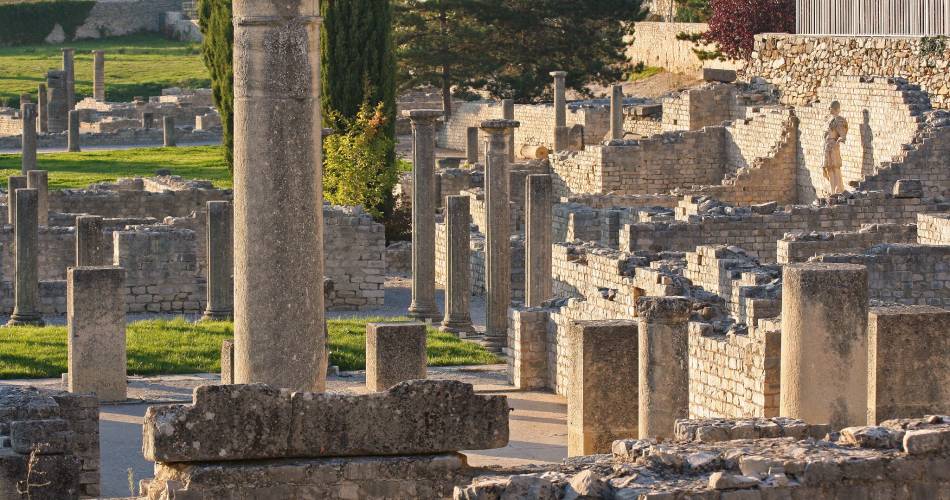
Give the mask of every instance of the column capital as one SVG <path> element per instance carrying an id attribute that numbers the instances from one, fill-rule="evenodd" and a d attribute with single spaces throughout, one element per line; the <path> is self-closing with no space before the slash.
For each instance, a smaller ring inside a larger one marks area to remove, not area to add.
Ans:
<path id="1" fill-rule="evenodd" d="M 514 120 L 498 119 L 490 119 L 490 120 L 481 121 L 480 128 L 490 134 L 502 134 L 512 129 L 520 126 L 520 122 Z"/>
<path id="2" fill-rule="evenodd" d="M 433 122 L 444 115 L 443 110 L 429 109 L 416 109 L 414 110 L 408 110 L 403 112 L 403 116 L 408 117 L 412 123 L 424 123 Z"/>
<path id="3" fill-rule="evenodd" d="M 565 78 L 569 74 L 565 71 L 558 70 L 560 71 L 553 71 L 549 73 L 551 77 L 558 78 Z"/>

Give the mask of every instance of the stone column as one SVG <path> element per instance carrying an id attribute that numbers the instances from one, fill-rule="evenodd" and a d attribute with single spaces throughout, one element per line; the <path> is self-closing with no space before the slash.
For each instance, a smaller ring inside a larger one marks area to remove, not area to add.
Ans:
<path id="1" fill-rule="evenodd" d="M 511 290 L 510 207 L 509 171 L 507 139 L 510 130 L 518 126 L 519 122 L 508 120 L 489 120 L 482 122 L 481 127 L 489 136 L 486 149 L 485 184 L 486 227 L 485 268 L 486 294 L 486 330 L 485 341 L 486 347 L 495 352 L 501 352 L 507 343 L 508 309 L 510 305 Z"/>
<path id="2" fill-rule="evenodd" d="M 76 267 L 101 266 L 112 265 L 112 258 L 105 251 L 105 245 L 103 229 L 103 219 L 99 216 L 92 216 L 84 215 L 76 217 Z"/>
<path id="3" fill-rule="evenodd" d="M 163 143 L 164 147 L 173 147 L 177 145 L 177 141 L 174 116 L 163 116 Z"/>
<path id="4" fill-rule="evenodd" d="M 68 145 L 68 152 L 81 152 L 80 141 L 80 118 L 78 110 L 72 110 L 68 112 L 68 135 L 67 139 Z"/>
<path id="5" fill-rule="evenodd" d="M 466 154 L 467 162 L 472 165 L 478 163 L 479 157 L 479 132 L 478 127 L 468 127 L 467 131 Z"/>
<path id="6" fill-rule="evenodd" d="M 553 238 L 552 229 L 553 191 L 551 175 L 534 174 L 526 176 L 525 199 L 525 240 L 526 244 L 525 287 L 526 307 L 540 307 L 543 302 L 553 297 L 552 275 L 552 250 Z"/>
<path id="7" fill-rule="evenodd" d="M 37 190 L 38 194 L 38 225 L 43 226 L 48 225 L 49 204 L 48 181 L 48 172 L 44 170 L 31 170 L 27 172 L 27 188 Z"/>
<path id="8" fill-rule="evenodd" d="M 612 320 L 608 321 L 578 321 L 572 325 L 570 333 L 574 350 L 571 376 L 567 396 L 568 456 L 610 453 L 613 440 L 638 437 L 638 401 L 638 354 L 637 325 L 635 321 Z"/>
<path id="9" fill-rule="evenodd" d="M 435 120 L 443 115 L 442 110 L 411 110 L 404 113 L 410 118 L 413 135 L 412 206 L 412 301 L 408 311 L 408 316 L 422 320 L 437 320 L 440 316 L 435 300 L 435 212 L 437 203 L 434 184 L 435 152 Z"/>
<path id="10" fill-rule="evenodd" d="M 7 325 L 11 326 L 30 325 L 40 326 L 44 324 L 39 310 L 38 233 L 37 215 L 38 193 L 33 189 L 18 189 L 15 196 L 16 210 L 16 219 L 14 227 L 15 254 L 15 272 L 14 277 L 15 291 L 14 310 Z"/>
<path id="11" fill-rule="evenodd" d="M 508 120 L 514 120 L 515 116 L 514 99 L 502 99 L 503 113 L 503 119 Z M 508 161 L 513 164 L 515 160 L 514 128 L 512 129 L 506 137 L 508 149 Z"/>
<path id="12" fill-rule="evenodd" d="M 64 132 L 67 128 L 68 109 L 66 91 L 66 79 L 65 72 L 57 70 L 52 70 L 47 73 L 47 84 L 48 116 L 46 120 L 48 127 L 48 132 L 53 133 Z"/>
<path id="13" fill-rule="evenodd" d="M 37 133 L 36 129 L 37 117 L 37 105 L 32 103 L 21 104 L 22 133 L 21 138 L 21 172 L 24 176 L 28 171 L 36 169 L 37 159 Z"/>
<path id="14" fill-rule="evenodd" d="M 62 68 L 65 78 L 65 88 L 66 110 L 71 112 L 75 107 L 75 72 L 74 57 L 75 49 L 71 48 L 62 48 Z"/>
<path id="15" fill-rule="evenodd" d="M 672 439 L 675 420 L 688 418 L 689 390 L 688 324 L 693 301 L 684 297 L 643 297 L 637 303 L 639 321 L 638 325 L 639 385 L 639 439 L 656 438 L 666 440 Z"/>
<path id="16" fill-rule="evenodd" d="M 446 196 L 445 230 L 446 234 L 446 265 L 445 314 L 440 330 L 457 334 L 461 334 L 474 332 L 470 312 L 471 280 L 470 255 L 470 239 L 471 229 L 470 200 L 469 196 Z"/>
<path id="17" fill-rule="evenodd" d="M 273 0 L 234 3 L 234 87 L 235 101 L 234 188 L 235 384 L 262 383 L 298 391 L 324 391 L 327 368 L 326 335 L 324 331 L 324 272 L 320 84 L 319 0 Z"/>
<path id="18" fill-rule="evenodd" d="M 812 423 L 829 423 L 834 428 L 863 425 L 867 422 L 868 348 L 867 326 L 868 320 L 868 274 L 865 266 L 850 264 L 806 263 L 786 265 L 783 269 L 782 310 L 780 414 Z"/>
<path id="19" fill-rule="evenodd" d="M 566 127 L 566 90 L 565 83 L 567 71 L 555 71 L 550 73 L 554 80 L 554 97 L 555 119 L 555 127 Z"/>
<path id="20" fill-rule="evenodd" d="M 8 218 L 8 224 L 15 225 L 16 221 L 16 214 L 17 206 L 16 202 L 17 190 L 27 188 L 28 184 L 28 178 L 25 176 L 9 176 L 8 179 L 7 198 Z"/>
<path id="21" fill-rule="evenodd" d="M 226 201 L 208 201 L 207 209 L 207 306 L 202 319 L 206 320 L 223 321 L 233 319 L 233 244 L 232 211 L 231 203 Z"/>
<path id="22" fill-rule="evenodd" d="M 77 267 L 67 269 L 68 390 L 73 393 L 95 393 L 100 401 L 124 401 L 127 396 L 126 369 L 127 365 L 126 338 L 125 269 L 118 267 Z"/>
<path id="23" fill-rule="evenodd" d="M 624 97 L 622 85 L 613 85 L 610 104 L 610 139 L 617 140 L 623 139 L 624 135 L 623 120 L 623 105 Z"/>
<path id="24" fill-rule="evenodd" d="M 105 102 L 105 92 L 104 69 L 105 62 L 104 51 L 99 50 L 92 51 L 94 61 L 93 64 L 94 68 L 93 75 L 93 96 L 96 101 Z"/>
<path id="25" fill-rule="evenodd" d="M 20 96 L 20 105 L 31 103 L 31 94 L 27 93 L 21 93 Z"/>
<path id="26" fill-rule="evenodd" d="M 38 99 L 37 97 L 38 105 L 38 131 L 44 134 L 48 132 L 48 104 L 47 85 L 42 83 L 38 85 Z"/>
<path id="27" fill-rule="evenodd" d="M 154 114 L 150 112 L 142 112 L 142 121 L 141 128 L 148 130 L 153 128 L 154 118 Z"/>

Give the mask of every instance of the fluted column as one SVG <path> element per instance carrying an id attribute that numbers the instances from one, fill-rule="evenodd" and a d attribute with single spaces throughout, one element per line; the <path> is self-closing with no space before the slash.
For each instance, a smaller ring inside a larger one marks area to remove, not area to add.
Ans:
<path id="1" fill-rule="evenodd" d="M 410 119 L 413 133 L 412 210 L 412 301 L 407 314 L 412 318 L 436 320 L 440 317 L 435 300 L 435 220 L 436 198 L 434 182 L 435 154 L 435 120 L 443 115 L 442 110 L 410 110 L 405 113 Z"/>
<path id="2" fill-rule="evenodd" d="M 446 197 L 445 231 L 446 235 L 446 267 L 445 314 L 440 330 L 458 334 L 474 332 L 470 311 L 471 281 L 470 258 L 470 239 L 471 229 L 470 200 L 469 196 L 459 195 Z"/>
<path id="3" fill-rule="evenodd" d="M 231 203 L 226 201 L 208 201 L 207 206 L 207 305 L 202 319 L 216 321 L 231 320 L 233 316 L 233 243 L 232 212 Z"/>

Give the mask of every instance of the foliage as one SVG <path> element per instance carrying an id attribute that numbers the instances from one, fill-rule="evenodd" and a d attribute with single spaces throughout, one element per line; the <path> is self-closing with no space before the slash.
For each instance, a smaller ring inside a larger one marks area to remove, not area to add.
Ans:
<path id="1" fill-rule="evenodd" d="M 708 20 L 709 30 L 704 37 L 707 42 L 715 43 L 724 56 L 735 59 L 741 59 L 749 56 L 753 48 L 755 34 L 770 32 L 795 32 L 795 0 L 711 0 L 712 14 Z"/>
<path id="2" fill-rule="evenodd" d="M 327 200 L 334 204 L 345 205 L 361 205 L 376 217 L 381 217 L 387 210 L 391 211 L 392 191 L 398 179 L 396 169 L 390 166 L 389 157 L 394 148 L 394 140 L 387 134 L 388 120 L 384 113 L 384 104 L 380 103 L 374 108 L 363 105 L 353 121 L 337 116 L 330 117 L 334 122 L 342 125 L 344 132 L 326 137 L 324 141 L 324 194 Z"/>
<path id="3" fill-rule="evenodd" d="M 169 169 L 174 174 L 190 179 L 211 179 L 216 187 L 231 188 L 231 178 L 223 160 L 221 146 L 190 146 L 173 148 L 141 148 L 122 150 L 85 151 L 81 153 L 54 153 L 38 155 L 38 167 L 49 172 L 49 186 L 52 190 L 85 188 L 92 183 L 113 181 L 120 177 L 150 176 L 158 169 Z M 0 158 L 0 186 L 6 188 L 8 175 L 19 175 L 21 159 L 19 154 L 2 154 Z"/>
<path id="4" fill-rule="evenodd" d="M 130 323 L 127 328 L 128 374 L 133 375 L 146 375 L 219 372 L 221 342 L 233 337 L 233 324 L 229 322 L 205 322 L 193 323 L 180 318 L 169 320 L 149 320 Z M 9 327 L 0 338 L 0 379 L 57 377 L 67 369 L 67 343 L 66 326 L 46 327 Z M 365 368 L 365 328 L 368 321 L 394 321 L 400 318 L 355 318 L 328 320 L 330 362 L 344 370 L 359 370 Z M 500 362 L 497 358 L 480 346 L 459 340 L 453 336 L 430 328 L 428 332 L 427 351 L 430 366 L 446 366 L 492 364 Z"/>
<path id="5" fill-rule="evenodd" d="M 3 28 L 0 32 L 0 45 L 18 45 L 42 43 L 58 23 L 63 29 L 66 40 L 72 40 L 78 27 L 84 23 L 89 13 L 96 2 L 91 0 L 52 0 L 40 2 L 24 2 L 4 4 L 0 4 L 0 24 Z"/>
<path id="6" fill-rule="evenodd" d="M 232 6 L 231 0 L 198 0 L 197 7 L 200 28 L 203 36 L 202 49 L 202 58 L 211 76 L 213 101 L 221 116 L 222 122 L 222 137 L 225 159 L 228 169 L 233 171 L 233 131 L 234 127 L 233 110 L 233 39 Z"/>
<path id="7" fill-rule="evenodd" d="M 935 36 L 931 37 L 922 37 L 921 39 L 919 52 L 921 56 L 938 55 L 942 55 L 946 49 L 948 37 L 944 36 Z"/>
<path id="8" fill-rule="evenodd" d="M 580 0 L 569 2 L 561 0 L 442 0 L 436 3 L 407 0 L 397 0 L 397 35 L 401 82 L 404 87 L 425 83 L 441 86 L 446 74 L 439 70 L 445 64 L 451 64 L 447 77 L 458 93 L 474 89 L 487 90 L 494 98 L 513 98 L 519 102 L 534 102 L 550 97 L 551 71 L 564 70 L 568 72 L 567 85 L 581 92 L 591 82 L 606 84 L 622 79 L 625 69 L 625 36 L 632 34 L 633 22 L 645 18 L 641 0 Z M 446 22 L 442 21 L 440 8 L 446 11 Z"/>
<path id="9" fill-rule="evenodd" d="M 664 68 L 648 66 L 641 62 L 636 65 L 631 73 L 627 77 L 627 81 L 634 82 L 648 78 L 664 72 Z"/>
<path id="10" fill-rule="evenodd" d="M 710 0 L 675 0 L 676 10 L 675 21 L 679 22 L 700 23 L 707 21 L 711 13 L 710 6 Z"/>
<path id="11" fill-rule="evenodd" d="M 200 45 L 193 43 L 167 40 L 156 34 L 144 34 L 74 42 L 69 45 L 76 50 L 76 92 L 79 99 L 92 95 L 93 67 L 91 50 L 102 50 L 106 51 L 106 96 L 109 101 L 131 101 L 134 96 L 145 97 L 159 95 L 162 88 L 175 86 L 194 88 L 210 86 L 210 78 L 200 59 Z M 0 48 L 0 100 L 15 108 L 19 107 L 19 94 L 30 93 L 35 101 L 38 84 L 45 83 L 47 69 L 61 67 L 61 47 L 45 44 Z"/>

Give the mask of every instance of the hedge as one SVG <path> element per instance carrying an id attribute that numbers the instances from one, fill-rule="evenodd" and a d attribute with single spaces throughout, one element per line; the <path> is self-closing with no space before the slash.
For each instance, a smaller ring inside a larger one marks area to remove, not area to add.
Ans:
<path id="1" fill-rule="evenodd" d="M 0 4 L 0 24 L 3 28 L 0 32 L 0 45 L 9 46 L 43 43 L 48 35 L 52 32 L 57 23 L 64 29 L 67 40 L 71 40 L 75 35 L 76 29 L 84 23 L 96 2 L 92 0 L 52 0 L 30 3 Z"/>

